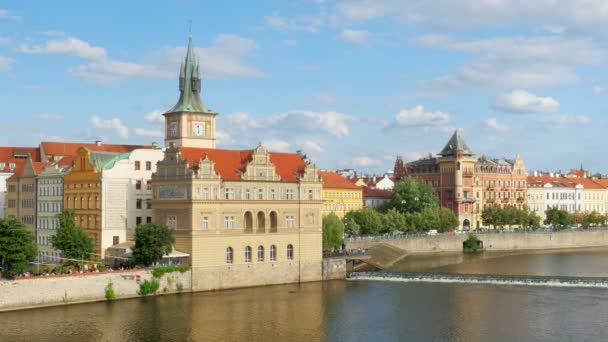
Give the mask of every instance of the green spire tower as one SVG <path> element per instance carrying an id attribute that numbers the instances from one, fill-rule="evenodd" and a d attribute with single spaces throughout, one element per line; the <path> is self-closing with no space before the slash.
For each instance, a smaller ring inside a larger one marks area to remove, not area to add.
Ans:
<path id="1" fill-rule="evenodd" d="M 192 45 L 192 35 L 190 35 L 186 55 L 180 66 L 179 83 L 180 97 L 178 101 L 171 109 L 164 113 L 166 130 L 165 135 L 165 140 L 166 146 L 174 145 L 179 146 L 207 148 L 215 148 L 215 119 L 216 113 L 206 108 L 201 98 L 201 81 L 200 64 Z"/>

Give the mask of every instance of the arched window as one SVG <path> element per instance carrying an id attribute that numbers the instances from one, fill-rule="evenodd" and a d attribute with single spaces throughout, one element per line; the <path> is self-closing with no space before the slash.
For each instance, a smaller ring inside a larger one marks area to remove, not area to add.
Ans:
<path id="1" fill-rule="evenodd" d="M 258 233 L 264 233 L 265 231 L 265 216 L 264 212 L 260 211 L 257 215 L 258 225 Z"/>
<path id="2" fill-rule="evenodd" d="M 249 211 L 248 210 L 245 214 L 244 218 L 245 220 L 245 232 L 247 233 L 251 233 L 253 230 L 253 216 L 251 212 Z"/>
<path id="3" fill-rule="evenodd" d="M 257 254 L 258 262 L 263 262 L 264 260 L 264 247 L 260 245 L 257 249 Z"/>
<path id="4" fill-rule="evenodd" d="M 226 263 L 229 264 L 233 264 L 233 251 L 232 247 L 228 247 L 226 250 Z"/>
<path id="5" fill-rule="evenodd" d="M 287 259 L 289 260 L 293 260 L 294 250 L 293 245 L 289 244 L 287 247 Z"/>
<path id="6" fill-rule="evenodd" d="M 247 246 L 245 249 L 245 261 L 246 263 L 250 263 L 251 261 L 251 255 L 252 251 L 250 246 Z"/>
<path id="7" fill-rule="evenodd" d="M 270 261 L 276 261 L 276 246 L 274 245 L 273 244 L 270 248 Z"/>
<path id="8" fill-rule="evenodd" d="M 270 228 L 270 232 L 277 232 L 278 222 L 278 217 L 276 212 L 274 211 L 273 210 L 270 214 L 270 222 L 271 226 Z"/>

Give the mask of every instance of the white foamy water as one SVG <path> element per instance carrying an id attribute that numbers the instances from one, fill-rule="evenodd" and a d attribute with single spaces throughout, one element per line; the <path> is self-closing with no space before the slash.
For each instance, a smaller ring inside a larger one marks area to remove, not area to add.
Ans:
<path id="1" fill-rule="evenodd" d="M 425 274 L 368 273 L 352 274 L 347 280 L 356 281 L 374 281 L 393 282 L 416 283 L 452 283 L 493 285 L 502 286 L 506 285 L 529 286 L 563 287 L 580 288 L 608 288 L 608 278 L 563 277 L 527 276 L 504 276 L 482 275 L 438 274 Z"/>

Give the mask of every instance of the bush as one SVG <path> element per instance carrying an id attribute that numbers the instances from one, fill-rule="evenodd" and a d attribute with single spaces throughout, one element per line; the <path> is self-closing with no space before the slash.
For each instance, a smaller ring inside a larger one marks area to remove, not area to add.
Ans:
<path id="1" fill-rule="evenodd" d="M 342 240 L 344 233 L 344 226 L 342 222 L 333 212 L 323 218 L 322 222 L 323 240 L 323 249 L 337 249 L 341 248 L 343 240 Z"/>
<path id="2" fill-rule="evenodd" d="M 188 265 L 179 265 L 177 266 L 163 266 L 155 268 L 152 272 L 153 276 L 160 279 L 164 274 L 174 272 L 178 272 L 183 273 L 190 270 L 190 266 Z"/>
<path id="3" fill-rule="evenodd" d="M 108 283 L 106 287 L 105 288 L 105 297 L 108 301 L 112 301 L 116 299 L 115 290 L 114 292 L 113 283 L 111 280 L 108 280 Z"/>
<path id="4" fill-rule="evenodd" d="M 60 275 L 58 274 L 63 274 L 65 271 L 63 266 L 61 265 L 57 265 L 54 269 L 53 271 L 54 273 Z"/>
<path id="5" fill-rule="evenodd" d="M 477 252 L 484 248 L 483 247 L 482 241 L 478 239 L 476 235 L 472 234 L 469 234 L 467 239 L 463 243 L 463 248 L 464 252 Z"/>
<path id="6" fill-rule="evenodd" d="M 98 268 L 99 272 L 105 272 L 107 271 L 107 267 L 104 265 L 100 265 Z"/>
<path id="7" fill-rule="evenodd" d="M 160 284 L 158 280 L 154 278 L 151 280 L 145 280 L 140 284 L 140 288 L 138 292 L 137 293 L 142 296 L 143 296 L 156 293 L 159 289 L 160 288 Z"/>
<path id="8" fill-rule="evenodd" d="M 176 292 L 179 293 L 183 292 L 183 290 L 184 288 L 182 283 L 181 282 L 177 282 L 176 285 Z"/>

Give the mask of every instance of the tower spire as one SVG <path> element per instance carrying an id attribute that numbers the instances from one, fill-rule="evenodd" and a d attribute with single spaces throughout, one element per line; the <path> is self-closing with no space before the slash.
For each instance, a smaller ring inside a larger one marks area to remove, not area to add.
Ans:
<path id="1" fill-rule="evenodd" d="M 201 89 L 200 66 L 193 47 L 192 40 L 191 27 L 190 25 L 188 43 L 186 55 L 180 67 L 179 85 L 180 97 L 176 105 L 166 113 L 185 111 L 189 112 L 212 113 L 204 105 L 200 96 Z"/>

